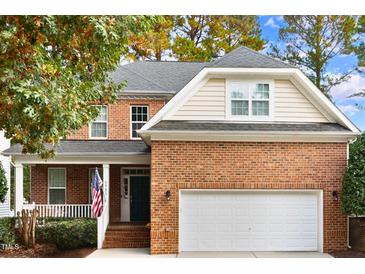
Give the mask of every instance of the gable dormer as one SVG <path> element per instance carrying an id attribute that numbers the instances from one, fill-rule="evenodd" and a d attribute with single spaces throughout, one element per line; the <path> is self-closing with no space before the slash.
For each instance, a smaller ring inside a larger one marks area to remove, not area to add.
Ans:
<path id="1" fill-rule="evenodd" d="M 346 141 L 358 135 L 359 131 L 356 127 L 299 69 L 283 62 L 243 47 L 241 47 L 213 62 L 205 63 L 201 71 L 174 96 L 139 132 L 144 140 L 171 138 L 179 138 L 183 140 L 260 140 L 293 140 L 304 141 L 309 140 L 314 141 L 335 140 Z"/>
<path id="2" fill-rule="evenodd" d="M 267 78 L 257 79 L 243 76 L 232 78 L 211 78 L 200 88 L 181 106 L 173 111 L 165 118 L 171 120 L 197 120 L 238 121 L 255 122 L 260 121 L 291 122 L 334 122 L 329 116 L 323 113 L 288 79 L 281 79 Z"/>

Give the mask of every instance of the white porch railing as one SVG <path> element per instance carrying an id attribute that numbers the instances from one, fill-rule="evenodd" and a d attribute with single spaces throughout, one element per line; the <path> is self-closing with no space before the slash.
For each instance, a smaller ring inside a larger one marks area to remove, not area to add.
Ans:
<path id="1" fill-rule="evenodd" d="M 38 204 L 32 203 L 34 204 L 27 204 L 23 205 L 23 209 L 38 209 L 38 217 L 44 218 L 45 217 L 49 217 L 72 218 L 92 218 L 91 209 L 91 204 Z"/>

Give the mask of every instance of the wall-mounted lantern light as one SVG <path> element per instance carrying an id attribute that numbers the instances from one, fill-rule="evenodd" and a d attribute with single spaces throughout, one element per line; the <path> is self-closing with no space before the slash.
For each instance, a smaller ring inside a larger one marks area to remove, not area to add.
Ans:
<path id="1" fill-rule="evenodd" d="M 337 191 L 333 191 L 332 193 L 333 201 L 338 201 L 339 197 L 339 195 Z"/>
<path id="2" fill-rule="evenodd" d="M 171 198 L 171 191 L 169 190 L 168 189 L 165 193 L 165 197 L 168 202 Z"/>

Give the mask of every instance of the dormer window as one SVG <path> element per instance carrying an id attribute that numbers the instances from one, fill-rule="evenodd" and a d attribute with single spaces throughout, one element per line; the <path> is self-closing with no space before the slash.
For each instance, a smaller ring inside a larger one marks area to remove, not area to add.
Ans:
<path id="1" fill-rule="evenodd" d="M 264 82 L 238 81 L 229 81 L 227 87 L 228 87 L 227 110 L 228 118 L 239 120 L 255 120 L 266 119 L 270 116 L 272 111 L 270 104 L 271 97 L 270 90 L 271 84 Z"/>

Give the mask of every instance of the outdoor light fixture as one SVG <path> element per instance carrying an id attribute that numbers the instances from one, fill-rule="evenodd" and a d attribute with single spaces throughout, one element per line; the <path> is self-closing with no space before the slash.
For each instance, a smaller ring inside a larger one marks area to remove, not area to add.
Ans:
<path id="1" fill-rule="evenodd" d="M 168 202 L 171 198 L 171 191 L 169 190 L 168 189 L 165 193 L 165 197 Z"/>
<path id="2" fill-rule="evenodd" d="M 333 199 L 334 201 L 338 201 L 339 197 L 339 196 L 337 191 L 333 191 L 332 194 Z"/>

